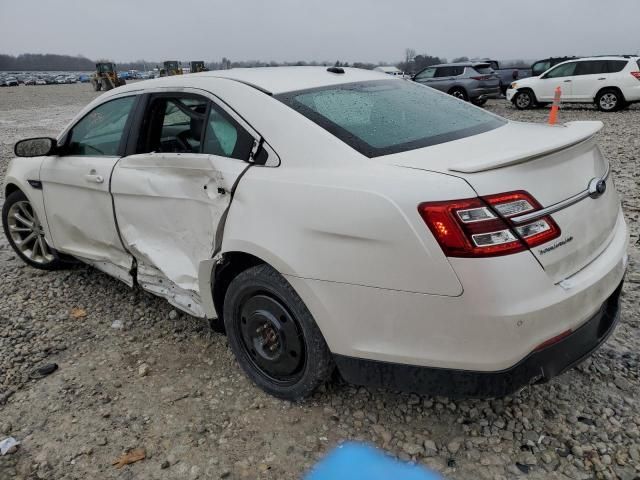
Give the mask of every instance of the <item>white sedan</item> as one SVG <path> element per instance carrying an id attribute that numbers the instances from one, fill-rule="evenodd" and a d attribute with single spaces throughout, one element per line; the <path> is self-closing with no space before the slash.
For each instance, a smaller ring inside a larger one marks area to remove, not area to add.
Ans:
<path id="1" fill-rule="evenodd" d="M 358 69 L 293 67 L 225 70 L 139 82 L 104 93 L 81 111 L 57 139 L 41 138 L 18 141 L 6 178 L 2 218 L 6 235 L 19 257 L 34 268 L 59 269 L 72 257 L 162 297 L 190 315 L 210 319 L 214 328 L 225 329 L 231 349 L 247 375 L 268 393 L 287 399 L 303 398 L 328 379 L 335 368 L 351 383 L 458 396 L 500 396 L 549 379 L 582 360 L 604 342 L 618 321 L 618 300 L 626 267 L 627 230 L 608 164 L 595 141 L 601 122 L 572 122 L 559 126 L 511 122 L 425 86 Z"/>

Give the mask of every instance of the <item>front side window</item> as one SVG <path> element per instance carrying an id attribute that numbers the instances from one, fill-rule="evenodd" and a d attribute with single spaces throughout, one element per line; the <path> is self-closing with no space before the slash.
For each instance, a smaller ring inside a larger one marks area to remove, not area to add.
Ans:
<path id="1" fill-rule="evenodd" d="M 569 76 L 573 76 L 575 73 L 577 62 L 572 62 L 560 65 L 554 68 L 547 73 L 544 78 L 556 78 Z"/>
<path id="2" fill-rule="evenodd" d="M 498 128 L 507 122 L 503 119 L 418 83 L 395 80 L 379 80 L 338 85 L 287 93 L 275 97 L 319 125 L 350 146 L 368 157 L 374 157 L 411 150 L 463 138 Z"/>
<path id="3" fill-rule="evenodd" d="M 67 145 L 65 155 L 80 156 L 117 156 L 127 121 L 135 101 L 134 95 L 107 102 L 97 107 L 84 117 L 72 128 Z"/>
<path id="4" fill-rule="evenodd" d="M 431 67 L 424 70 L 418 74 L 416 75 L 415 80 L 418 81 L 427 79 L 432 78 L 434 77 L 436 72 L 436 68 Z"/>

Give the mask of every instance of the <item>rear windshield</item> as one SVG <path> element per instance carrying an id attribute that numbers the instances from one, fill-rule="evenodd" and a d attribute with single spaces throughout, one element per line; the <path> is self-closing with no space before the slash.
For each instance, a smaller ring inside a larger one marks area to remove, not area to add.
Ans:
<path id="1" fill-rule="evenodd" d="M 495 129 L 505 124 L 505 120 L 453 97 L 436 91 L 431 88 L 408 80 L 384 80 L 344 84 L 281 94 L 277 98 L 319 125 L 350 146 L 368 157 L 376 157 L 415 149 L 456 140 Z"/>
<path id="2" fill-rule="evenodd" d="M 493 74 L 494 70 L 488 65 L 478 65 L 473 67 L 478 73 L 483 74 Z"/>

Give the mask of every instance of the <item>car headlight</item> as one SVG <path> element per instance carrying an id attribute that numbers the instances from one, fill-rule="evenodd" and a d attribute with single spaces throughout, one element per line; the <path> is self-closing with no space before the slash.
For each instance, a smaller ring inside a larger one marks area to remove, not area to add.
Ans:
<path id="1" fill-rule="evenodd" d="M 515 82 L 511 83 L 510 87 L 511 89 L 515 89 L 517 88 L 517 84 L 518 83 Z"/>

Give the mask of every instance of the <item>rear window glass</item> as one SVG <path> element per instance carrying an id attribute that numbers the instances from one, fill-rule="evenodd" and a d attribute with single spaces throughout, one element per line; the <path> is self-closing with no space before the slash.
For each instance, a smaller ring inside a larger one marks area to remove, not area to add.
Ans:
<path id="1" fill-rule="evenodd" d="M 494 71 L 491 67 L 487 65 L 488 66 L 474 66 L 473 69 L 479 73 L 482 74 L 492 74 L 495 72 Z"/>
<path id="2" fill-rule="evenodd" d="M 628 62 L 625 60 L 609 60 L 608 63 L 608 72 L 611 73 L 615 73 L 619 72 L 626 66 Z M 640 68 L 640 60 L 639 63 L 638 61 Z"/>
<path id="3" fill-rule="evenodd" d="M 277 98 L 334 135 L 359 152 L 369 157 L 373 157 L 406 151 L 456 140 L 495 129 L 505 124 L 505 120 L 476 107 L 417 83 L 401 80 L 383 80 L 352 83 L 281 94 Z"/>

